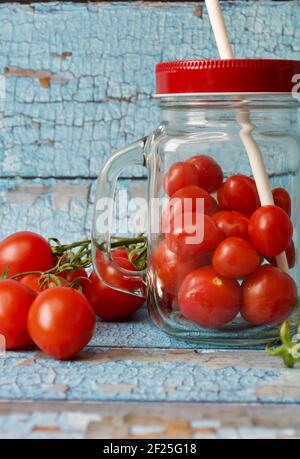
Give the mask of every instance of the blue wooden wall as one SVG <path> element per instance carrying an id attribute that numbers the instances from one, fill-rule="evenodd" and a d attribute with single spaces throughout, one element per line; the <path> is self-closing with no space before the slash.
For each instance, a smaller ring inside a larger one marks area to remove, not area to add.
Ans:
<path id="1" fill-rule="evenodd" d="M 40 231 L 46 236 L 55 236 L 68 240 L 85 236 L 90 230 L 95 178 L 103 162 L 113 151 L 146 134 L 159 122 L 159 110 L 152 98 L 154 91 L 154 63 L 164 60 L 217 57 L 217 53 L 205 8 L 202 2 L 129 2 L 66 3 L 62 2 L 28 4 L 6 3 L 0 5 L 0 74 L 4 75 L 5 91 L 0 97 L 0 193 L 1 215 L 0 238 L 13 230 L 28 229 Z M 287 2 L 275 1 L 245 1 L 223 2 L 223 7 L 235 52 L 238 57 L 271 57 L 300 59 L 300 0 Z"/>

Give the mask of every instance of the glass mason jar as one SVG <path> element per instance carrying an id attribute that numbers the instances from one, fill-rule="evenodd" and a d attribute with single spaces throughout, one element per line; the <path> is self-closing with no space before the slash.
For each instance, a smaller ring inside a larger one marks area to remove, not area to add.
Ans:
<path id="1" fill-rule="evenodd" d="M 162 114 L 161 124 L 153 133 L 112 156 L 103 167 L 99 177 L 93 228 L 94 267 L 100 278 L 108 283 L 101 273 L 101 260 L 106 257 L 127 281 L 126 288 L 120 282 L 116 288 L 136 296 L 146 295 L 151 318 L 162 330 L 178 338 L 215 346 L 238 347 L 258 345 L 278 337 L 278 325 L 288 318 L 294 328 L 299 320 L 298 295 L 300 276 L 297 254 L 299 247 L 300 146 L 298 82 L 300 78 L 300 61 L 266 60 L 213 61 L 184 61 L 158 64 L 156 70 L 157 92 Z M 111 249 L 111 231 L 117 180 L 126 166 L 145 165 L 148 171 L 148 221 L 147 268 L 143 271 L 134 271 L 117 263 Z M 103 200 L 108 199 L 107 225 L 101 224 L 103 213 Z"/>

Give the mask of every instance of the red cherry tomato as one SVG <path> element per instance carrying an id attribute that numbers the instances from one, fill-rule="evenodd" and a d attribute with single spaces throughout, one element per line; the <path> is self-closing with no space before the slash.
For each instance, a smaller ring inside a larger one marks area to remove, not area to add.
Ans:
<path id="1" fill-rule="evenodd" d="M 202 213 L 203 210 L 205 214 L 211 215 L 214 214 L 217 207 L 217 204 L 214 198 L 207 193 L 204 189 L 196 186 L 187 186 L 177 191 L 171 198 L 167 206 L 162 213 L 162 232 L 165 233 L 170 231 L 172 221 L 175 214 L 179 219 L 186 213 L 195 213 L 197 212 Z"/>
<path id="2" fill-rule="evenodd" d="M 20 282 L 25 285 L 29 288 L 38 293 L 39 293 L 49 288 L 50 286 L 53 287 L 52 283 L 53 284 L 55 285 L 56 283 L 53 279 L 49 278 L 50 279 L 45 282 L 40 282 L 41 276 L 37 274 L 30 274 L 32 275 L 27 275 L 22 278 Z M 69 284 L 65 278 L 61 277 L 59 277 L 59 281 L 62 287 L 63 286 L 69 286 Z"/>
<path id="3" fill-rule="evenodd" d="M 295 282 L 290 276 L 279 269 L 270 265 L 266 265 L 261 267 L 246 280 L 243 285 L 243 304 L 241 313 L 246 321 L 254 325 L 278 324 L 285 320 L 292 312 L 297 303 L 297 288 Z"/>
<path id="4" fill-rule="evenodd" d="M 212 267 L 203 267 L 187 275 L 180 288 L 178 296 L 178 300 L 181 313 L 186 318 L 202 327 L 209 328 L 219 328 L 233 320 L 239 312 L 242 298 L 242 291 L 241 287 L 237 281 L 232 279 L 224 278 L 217 273 Z"/>
<path id="5" fill-rule="evenodd" d="M 39 294 L 30 309 L 28 319 L 28 330 L 32 339 L 38 347 L 46 353 L 55 358 L 61 360 L 71 359 L 87 345 L 93 335 L 96 321 L 94 312 L 85 296 L 77 290 L 66 287 L 53 287 Z"/>
<path id="6" fill-rule="evenodd" d="M 214 197 L 212 197 L 213 201 L 213 207 L 211 211 L 210 216 L 212 216 L 217 213 L 221 211 L 221 209 L 217 201 Z"/>
<path id="7" fill-rule="evenodd" d="M 128 259 L 128 254 L 125 248 L 121 247 L 114 249 L 113 250 L 112 255 L 113 253 L 113 258 L 123 258 Z"/>
<path id="8" fill-rule="evenodd" d="M 255 210 L 260 206 L 260 202 L 258 194 L 256 185 L 254 180 L 246 176 L 242 175 L 236 175 L 227 179 L 225 183 L 224 190 L 224 196 L 225 202 L 227 202 L 231 210 L 234 210 L 247 215 L 252 215 Z"/>
<path id="9" fill-rule="evenodd" d="M 194 164 L 197 168 L 199 172 L 199 178 L 198 185 L 205 190 L 210 193 L 217 191 L 222 184 L 223 180 L 223 172 L 219 164 L 212 158 L 208 156 L 200 155 L 198 156 L 194 156 L 189 159 L 188 158 L 188 162 Z"/>
<path id="10" fill-rule="evenodd" d="M 181 212 L 190 212 L 194 213 L 197 212 L 202 213 L 204 210 L 204 213 L 209 215 L 213 214 L 217 204 L 216 203 L 213 197 L 208 194 L 205 190 L 197 186 L 189 186 L 182 188 L 172 195 L 170 203 L 173 203 L 174 212 L 180 211 Z"/>
<path id="11" fill-rule="evenodd" d="M 220 230 L 228 237 L 239 237 L 248 240 L 249 238 L 248 231 L 249 219 L 244 215 L 234 211 L 222 211 L 213 215 L 213 219 L 217 225 Z"/>
<path id="12" fill-rule="evenodd" d="M 186 162 L 177 162 L 172 165 L 166 174 L 164 178 L 164 188 L 167 194 L 171 196 L 179 190 L 184 187 L 194 185 L 198 185 L 199 179 L 199 174 L 198 170 L 194 164 Z"/>
<path id="13" fill-rule="evenodd" d="M 287 213 L 290 218 L 291 216 L 292 210 L 292 206 L 291 197 L 289 193 L 285 189 L 281 188 L 277 188 L 273 190 L 274 204 L 282 209 Z"/>
<path id="14" fill-rule="evenodd" d="M 261 260 L 259 254 L 249 242 L 243 239 L 235 237 L 230 237 L 221 242 L 221 243 L 216 250 L 213 257 L 213 268 L 222 276 L 230 278 L 243 278 L 256 271 L 260 264 Z"/>
<path id="15" fill-rule="evenodd" d="M 296 264 L 297 254 L 294 242 L 292 240 L 292 242 L 288 248 L 287 247 L 286 254 L 288 262 L 289 269 L 293 269 L 294 268 Z M 267 258 L 267 260 L 271 265 L 276 266 L 277 266 L 276 259 L 277 258 L 271 257 L 269 258 Z"/>
<path id="16" fill-rule="evenodd" d="M 276 206 L 263 206 L 256 211 L 251 218 L 249 224 L 249 234 L 251 242 L 260 253 L 266 257 L 275 257 L 283 252 L 288 248 L 292 241 L 293 231 L 293 226 L 289 217 L 282 209 Z"/>
<path id="17" fill-rule="evenodd" d="M 224 234 L 217 226 L 210 216 L 203 214 L 185 214 L 183 219 L 179 221 L 175 218 L 171 226 L 171 231 L 165 235 L 168 247 L 170 250 L 179 255 L 190 256 L 213 252 L 219 244 L 224 238 Z"/>
<path id="18" fill-rule="evenodd" d="M 104 255 L 99 252 L 97 263 L 98 270 L 102 278 L 107 284 L 100 280 L 94 272 L 89 276 L 90 283 L 85 285 L 83 291 L 93 308 L 97 316 L 106 321 L 113 321 L 124 320 L 128 318 L 140 308 L 144 304 L 145 299 L 131 294 L 122 292 L 109 287 L 109 285 L 114 287 L 131 291 L 144 289 L 140 279 L 133 279 L 121 273 Z M 124 269 L 128 270 L 135 271 L 135 267 L 126 259 L 121 257 L 117 257 L 112 253 L 114 262 Z"/>
<path id="19" fill-rule="evenodd" d="M 71 285 L 75 280 L 77 284 L 83 288 L 84 284 L 88 282 L 88 276 L 84 268 L 81 268 L 72 272 L 66 272 L 61 274 L 61 275 L 67 282 L 66 286 L 69 285 Z"/>
<path id="20" fill-rule="evenodd" d="M 55 264 L 49 243 L 41 236 L 32 232 L 25 231 L 12 234 L 0 243 L 0 273 L 4 273 L 8 269 L 10 277 L 17 274 L 34 271 L 45 271 L 53 268 Z"/>
<path id="21" fill-rule="evenodd" d="M 27 320 L 29 311 L 32 304 L 36 297 L 36 293 L 24 285 L 17 281 L 9 279 L 0 281 L 0 334 L 4 336 L 6 343 L 6 350 L 13 350 L 22 349 L 33 344 L 27 330 Z"/>
<path id="22" fill-rule="evenodd" d="M 165 240 L 164 240 L 154 249 L 152 259 L 153 265 L 153 269 L 162 286 L 163 291 L 171 295 L 177 295 L 179 286 L 187 274 L 199 267 L 209 264 L 211 260 L 210 254 L 199 255 L 194 258 L 181 256 L 176 254 L 169 249 Z"/>
<path id="23" fill-rule="evenodd" d="M 224 182 L 218 190 L 217 195 L 218 200 L 218 204 L 221 210 L 231 210 L 230 207 L 230 206 L 225 195 L 225 184 Z"/>

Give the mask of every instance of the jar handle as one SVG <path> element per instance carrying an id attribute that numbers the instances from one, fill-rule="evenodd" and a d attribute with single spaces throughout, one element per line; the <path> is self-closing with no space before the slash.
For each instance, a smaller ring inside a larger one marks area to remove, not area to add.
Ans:
<path id="1" fill-rule="evenodd" d="M 144 137 L 115 153 L 104 165 L 98 179 L 96 199 L 94 209 L 94 213 L 92 235 L 92 246 L 93 264 L 95 272 L 102 282 L 116 290 L 140 297 L 145 297 L 145 292 L 144 288 L 136 290 L 129 290 L 111 285 L 102 277 L 98 267 L 99 263 L 98 255 L 101 247 L 105 247 L 105 255 L 111 264 L 124 276 L 135 285 L 140 278 L 142 282 L 145 276 L 145 271 L 135 271 L 126 269 L 118 265 L 113 259 L 111 253 L 111 229 L 113 225 L 114 200 L 118 178 L 125 168 L 136 165 L 141 166 L 145 166 L 144 147 L 148 137 Z M 108 209 L 106 216 L 108 222 L 104 225 L 99 220 L 101 212 L 104 206 Z M 103 257 L 103 252 L 100 252 Z"/>

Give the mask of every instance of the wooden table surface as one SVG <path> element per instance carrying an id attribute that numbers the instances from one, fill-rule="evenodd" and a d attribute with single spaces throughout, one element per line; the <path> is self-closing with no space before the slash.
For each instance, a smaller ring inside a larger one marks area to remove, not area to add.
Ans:
<path id="1" fill-rule="evenodd" d="M 0 237 L 4 237 L 13 231 L 26 229 L 40 232 L 47 237 L 57 237 L 66 242 L 82 239 L 90 234 L 96 178 L 103 162 L 112 152 L 149 133 L 159 122 L 159 108 L 153 99 L 155 63 L 164 60 L 199 58 L 215 58 L 217 54 L 213 36 L 203 2 L 100 2 L 85 4 L 66 2 L 24 4 L 9 2 L 0 5 L 0 74 L 5 77 L 0 79 L 0 202 L 1 214 Z M 191 438 L 300 437 L 300 369 L 287 370 L 279 360 L 267 357 L 263 351 L 216 351 L 192 348 L 189 344 L 177 342 L 153 327 L 143 309 L 132 322 L 121 324 L 99 324 L 93 342 L 75 361 L 58 363 L 35 351 L 8 354 L 0 360 L 0 437 L 30 437 Z M 222 2 L 225 18 L 237 56 L 299 59 L 300 1 L 250 1 Z M 138 195 L 145 180 L 144 170 L 134 169 L 124 175 L 136 178 L 131 185 L 132 192 Z M 245 171 L 249 165 L 234 148 L 228 164 Z M 288 160 L 277 167 L 288 174 Z M 128 187 L 128 179 L 122 178 L 121 186 Z"/>
<path id="2" fill-rule="evenodd" d="M 188 343 L 175 341 L 164 334 L 149 321 L 147 311 L 143 308 L 130 322 L 117 324 L 98 323 L 96 335 L 89 347 L 72 362 L 57 362 L 38 351 L 7 353 L 0 362 L 0 438 L 15 437 L 37 438 L 41 437 L 58 438 L 72 437 L 77 438 L 207 438 L 246 438 L 250 437 L 291 438 L 300 436 L 300 368 L 286 369 L 279 360 L 270 358 L 262 351 L 217 351 L 191 348 Z"/>

